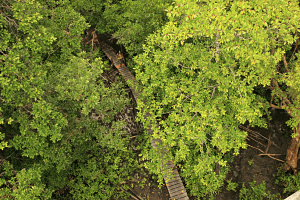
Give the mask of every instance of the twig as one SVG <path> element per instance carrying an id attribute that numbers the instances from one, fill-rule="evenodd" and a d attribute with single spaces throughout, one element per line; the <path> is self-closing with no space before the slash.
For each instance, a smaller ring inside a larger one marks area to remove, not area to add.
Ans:
<path id="1" fill-rule="evenodd" d="M 298 46 L 298 42 L 299 40 L 297 38 L 296 45 L 296 46 L 291 57 L 289 61 L 289 63 L 287 63 L 288 66 L 291 61 L 294 55 L 296 50 L 297 50 Z"/>
<path id="2" fill-rule="evenodd" d="M 287 64 L 286 58 L 283 54 L 282 56 L 284 65 L 286 72 L 290 72 L 288 66 L 288 62 Z"/>
<path id="3" fill-rule="evenodd" d="M 92 61 L 92 57 L 94 45 L 94 40 L 95 32 L 92 32 L 92 48 L 90 54 L 91 59 Z"/>
<path id="4" fill-rule="evenodd" d="M 108 79 L 107 79 L 100 74 L 100 76 L 108 82 Z"/>
<path id="5" fill-rule="evenodd" d="M 143 198 L 136 194 L 135 194 L 133 190 L 129 187 L 129 188 L 133 194 L 137 196 L 140 200 L 143 200 Z"/>
<path id="6" fill-rule="evenodd" d="M 268 145 L 265 151 L 266 155 L 268 152 L 269 148 L 271 144 L 271 143 L 272 142 L 268 141 Z M 270 140 L 271 134 L 273 133 L 269 134 L 269 140 Z"/>
<path id="7" fill-rule="evenodd" d="M 59 49 L 59 45 L 56 50 L 52 51 L 49 55 L 49 52 L 48 55 L 47 60 L 49 58 L 51 54 L 52 54 Z"/>
<path id="8" fill-rule="evenodd" d="M 212 92 L 211 99 L 210 99 L 211 101 L 215 92 L 215 89 L 216 87 L 213 88 L 213 94 Z"/>
<path id="9" fill-rule="evenodd" d="M 258 141 L 248 135 L 249 138 L 255 141 L 263 146 L 267 148 L 267 147 Z"/>
<path id="10" fill-rule="evenodd" d="M 284 163 L 285 162 L 281 160 L 273 157 L 268 154 L 265 154 L 271 158 Z M 247 145 L 260 151 L 264 153 L 261 149 L 251 146 L 252 145 L 247 144 Z"/>
<path id="11" fill-rule="evenodd" d="M 141 200 L 139 199 L 127 192 L 123 189 L 118 186 L 116 186 L 124 192 L 128 194 L 133 198 L 136 200 Z"/>
<path id="12" fill-rule="evenodd" d="M 276 146 L 276 147 L 280 149 L 274 142 L 270 141 L 270 140 L 259 133 L 246 128 L 247 127 L 245 127 L 241 125 L 239 125 L 239 128 L 246 130 L 248 132 L 250 132 L 254 134 L 257 134 L 263 138 L 269 141 Z"/>
<path id="13" fill-rule="evenodd" d="M 281 154 L 260 154 L 257 156 L 268 155 L 272 156 L 283 155 Z"/>
<path id="14" fill-rule="evenodd" d="M 261 149 L 254 147 L 248 144 L 247 145 L 260 151 L 264 153 Z"/>

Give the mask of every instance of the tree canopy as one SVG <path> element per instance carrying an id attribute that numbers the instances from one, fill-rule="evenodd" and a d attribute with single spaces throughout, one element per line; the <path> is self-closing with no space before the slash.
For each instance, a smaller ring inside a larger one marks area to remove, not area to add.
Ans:
<path id="1" fill-rule="evenodd" d="M 267 0 L 238 1 L 226 0 L 174 0 L 115 1 L 111 0 L 56 0 L 4 0 L 1 7 L 0 24 L 0 90 L 1 158 L 0 196 L 16 199 L 52 199 L 64 194 L 66 198 L 83 199 L 93 198 L 98 199 L 124 198 L 126 194 L 119 191 L 118 184 L 129 179 L 131 172 L 140 167 L 134 157 L 132 149 L 128 148 L 130 139 L 122 129 L 124 121 L 114 121 L 114 116 L 130 103 L 125 96 L 125 80 L 120 81 L 107 89 L 101 76 L 109 64 L 99 49 L 90 54 L 82 50 L 82 39 L 87 30 L 95 29 L 99 34 L 111 35 L 124 45 L 129 55 L 127 63 L 145 92 L 139 97 L 138 108 L 138 119 L 144 126 L 157 119 L 160 126 L 156 128 L 154 138 L 160 138 L 172 153 L 173 160 L 182 170 L 180 176 L 184 179 L 191 196 L 202 196 L 218 191 L 228 171 L 228 155 L 237 155 L 240 148 L 246 148 L 246 132 L 239 130 L 237 126 L 249 121 L 252 126 L 266 127 L 266 122 L 262 117 L 270 105 L 266 99 L 252 92 L 258 87 L 274 85 L 273 97 L 278 99 L 274 105 L 289 110 L 293 118 L 287 123 L 295 129 L 294 137 L 298 137 L 300 132 L 299 93 L 299 64 L 294 55 L 289 64 L 285 63 L 286 71 L 278 72 L 277 64 L 286 60 L 285 55 L 297 39 L 300 13 L 297 1 Z M 142 158 L 150 172 L 158 175 L 161 184 L 160 159 L 150 145 L 150 136 L 145 133 L 141 137 Z M 112 125 L 107 127 L 93 120 L 90 115 L 93 110 L 99 115 L 105 115 L 103 122 Z M 277 82 L 286 84 L 289 89 L 285 91 L 276 86 Z M 292 104 L 282 105 L 282 100 L 293 98 Z M 144 120 L 144 112 L 148 112 L 152 115 Z M 222 167 L 216 172 L 216 162 Z M 148 99 L 147 105 L 142 104 L 143 99 Z M 126 163 L 126 168 L 122 167 L 121 163 Z"/>
<path id="2" fill-rule="evenodd" d="M 137 104 L 145 107 L 144 113 L 149 112 L 153 114 L 144 122 L 143 115 L 139 112 L 139 118 L 146 126 L 149 121 L 159 117 L 164 113 L 168 113 L 168 118 L 159 121 L 160 127 L 155 129 L 156 135 L 153 137 L 160 138 L 172 150 L 174 163 L 179 163 L 183 170 L 181 176 L 185 178 L 187 189 L 191 190 L 192 195 L 200 196 L 214 191 L 222 185 L 228 168 L 224 158 L 224 154 L 233 150 L 236 156 L 240 148 L 246 148 L 246 133 L 237 128 L 239 124 L 243 124 L 247 121 L 253 126 L 266 127 L 266 121 L 261 117 L 265 113 L 270 104 L 262 97 L 252 92 L 257 85 L 269 86 L 271 78 L 278 77 L 276 66 L 290 46 L 299 37 L 294 33 L 299 25 L 299 9 L 298 2 L 274 1 L 200 1 L 202 2 L 180 0 L 173 3 L 166 9 L 169 22 L 155 33 L 147 37 L 147 42 L 143 47 L 144 52 L 134 59 L 136 63 L 135 67 L 137 80 L 143 84 L 144 96 L 139 99 L 154 99 L 145 105 L 141 102 Z M 297 86 L 294 73 L 290 73 L 286 79 L 280 77 L 280 81 L 286 81 L 295 90 Z M 143 154 L 145 159 L 158 160 L 155 150 L 147 149 Z M 289 122 L 295 129 L 300 121 L 298 111 Z M 222 166 L 218 174 L 214 170 L 216 161 Z M 149 163 L 147 166 L 150 170 L 157 171 L 157 166 Z M 296 64 L 292 68 L 300 68 Z"/>

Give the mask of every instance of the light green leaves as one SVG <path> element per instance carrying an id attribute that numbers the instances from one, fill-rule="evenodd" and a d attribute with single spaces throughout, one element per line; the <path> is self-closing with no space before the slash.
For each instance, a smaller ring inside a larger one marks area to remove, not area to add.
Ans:
<path id="1" fill-rule="evenodd" d="M 2 150 L 7 147 L 8 147 L 8 142 L 4 141 L 2 141 L 5 137 L 5 134 L 0 132 L 0 139 L 1 143 L 0 144 L 0 149 Z"/>
<path id="2" fill-rule="evenodd" d="M 85 6 L 90 3 L 80 0 L 71 2 L 77 5 L 72 7 L 70 1 L 29 1 L 24 1 L 6 1 L 9 3 L 0 16 L 0 47 L 1 51 L 0 62 L 1 67 L 0 82 L 1 91 L 0 122 L 4 132 L 0 134 L 0 148 L 5 155 L 18 150 L 15 156 L 23 160 L 20 164 L 18 159 L 8 156 L 1 166 L 1 171 L 5 173 L 5 178 L 0 181 L 1 186 L 0 195 L 16 199 L 41 199 L 60 198 L 55 192 L 69 185 L 70 194 L 79 199 L 93 198 L 104 199 L 102 194 L 101 198 L 95 194 L 104 183 L 106 191 L 114 191 L 116 187 L 106 183 L 110 181 L 116 184 L 127 178 L 137 165 L 133 160 L 134 155 L 127 148 L 129 143 L 124 138 L 123 121 L 113 124 L 110 130 L 91 119 L 89 115 L 92 109 L 97 113 L 106 113 L 102 123 L 110 123 L 116 114 L 122 110 L 129 100 L 124 98 L 124 91 L 122 82 L 111 88 L 105 88 L 100 75 L 103 71 L 104 65 L 101 58 L 94 58 L 92 63 L 85 53 L 81 54 L 81 33 L 90 26 L 85 21 L 91 21 L 75 10 L 84 10 L 79 5 Z M 105 156 L 110 160 L 117 155 L 127 163 L 127 169 L 116 166 L 117 170 L 113 170 L 109 162 L 102 166 Z M 106 192 L 105 196 L 109 199 L 113 196 L 118 196 L 116 192 L 110 193 Z M 92 155 L 99 160 L 93 162 L 85 163 Z M 72 184 L 75 178 L 78 184 Z M 87 178 L 81 182 L 81 177 Z M 94 20 L 99 21 L 98 15 Z M 93 3 L 99 4 L 99 0 Z M 96 9 L 102 10 L 102 6 Z M 104 149 L 109 153 L 105 154 Z"/>
<path id="3" fill-rule="evenodd" d="M 261 84 L 270 85 L 270 78 L 275 76 L 276 65 L 282 58 L 284 51 L 280 48 L 295 41 L 287 27 L 283 26 L 287 18 L 292 18 L 289 13 L 281 10 L 288 7 L 286 2 L 278 0 L 264 2 L 258 1 L 221 1 L 206 2 L 205 9 L 194 2 L 188 1 L 177 1 L 167 9 L 170 22 L 161 29 L 148 37 L 144 50 L 146 53 L 135 58 L 137 74 L 155 74 L 155 76 L 137 76 L 137 80 L 143 84 L 147 93 L 143 98 L 152 98 L 152 93 L 160 98 L 156 98 L 155 107 L 149 102 L 143 107 L 144 111 L 150 111 L 154 117 L 159 105 L 165 110 L 162 112 L 170 112 L 159 134 L 164 143 L 170 145 L 170 150 L 174 153 L 176 160 L 188 159 L 189 152 L 201 155 L 204 154 L 199 149 L 190 147 L 188 152 L 182 144 L 196 144 L 198 138 L 205 133 L 206 142 L 217 147 L 225 153 L 233 149 L 237 153 L 238 148 L 245 148 L 245 133 L 235 130 L 238 125 L 248 120 L 255 124 L 262 126 L 266 125 L 265 121 L 261 119 L 264 105 L 255 103 L 255 96 L 252 92 L 254 86 Z M 210 173 L 215 159 L 208 153 L 207 157 L 202 159 L 196 169 L 200 177 L 205 177 L 205 173 Z M 182 146 L 174 149 L 174 138 L 177 138 L 176 143 Z M 205 181 L 197 184 L 209 186 Z M 269 53 L 271 49 L 276 49 L 274 54 Z M 296 13 L 300 14 L 299 7 L 297 7 Z M 291 79 L 290 84 L 298 83 Z M 183 169 L 188 170 L 187 162 Z M 164 89 L 163 93 L 155 93 Z M 151 170 L 157 171 L 153 165 Z M 223 168 L 226 162 L 222 160 Z M 209 147 L 203 145 L 204 149 Z M 284 42 L 274 42 L 279 40 Z M 152 159 L 156 159 L 156 155 Z"/>

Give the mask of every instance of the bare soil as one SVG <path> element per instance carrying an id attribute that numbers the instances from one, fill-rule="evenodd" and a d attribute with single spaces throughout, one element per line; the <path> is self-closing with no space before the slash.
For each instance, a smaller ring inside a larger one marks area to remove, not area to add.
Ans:
<path id="1" fill-rule="evenodd" d="M 268 139 L 270 135 L 270 140 L 278 146 L 271 144 L 267 152 L 270 154 L 281 154 L 272 158 L 265 155 L 259 156 L 259 154 L 263 154 L 259 149 L 265 151 L 268 144 L 268 140 L 260 138 L 253 138 L 263 144 L 260 144 L 252 139 L 247 140 L 248 148 L 240 150 L 240 154 L 234 158 L 234 162 L 230 163 L 231 171 L 227 174 L 226 180 L 230 180 L 239 184 L 236 192 L 226 190 L 227 184 L 224 184 L 221 192 L 213 196 L 218 200 L 239 200 L 239 191 L 242 187 L 242 183 L 245 183 L 246 188 L 250 188 L 249 182 L 256 181 L 258 185 L 265 181 L 266 191 L 270 191 L 271 194 L 275 194 L 280 193 L 280 198 L 284 199 L 291 194 L 283 194 L 284 187 L 275 184 L 275 178 L 273 174 L 277 175 L 278 167 L 282 162 L 278 160 L 285 161 L 287 149 L 290 141 L 291 141 L 290 130 L 285 123 L 289 119 L 289 115 L 283 110 L 273 110 L 272 115 L 273 121 L 272 119 L 268 125 L 268 129 L 254 127 L 250 128 L 251 130 L 259 133 Z"/>
<path id="2" fill-rule="evenodd" d="M 275 144 L 271 144 L 268 149 L 268 154 L 281 154 L 270 157 L 265 155 L 258 155 L 263 154 L 268 146 L 268 140 L 261 137 L 250 139 L 252 134 L 249 134 L 249 140 L 247 140 L 248 148 L 246 149 L 240 149 L 239 155 L 235 157 L 232 163 L 229 163 L 231 170 L 228 174 L 225 180 L 238 183 L 240 185 L 236 188 L 236 192 L 227 190 L 227 183 L 226 181 L 220 192 L 214 195 L 216 200 L 238 200 L 240 191 L 244 182 L 247 189 L 250 188 L 249 182 L 256 181 L 259 186 L 264 180 L 266 187 L 266 191 L 270 191 L 271 194 L 275 194 L 280 193 L 280 199 L 285 199 L 292 194 L 284 194 L 283 191 L 284 187 L 275 184 L 275 178 L 273 174 L 277 175 L 278 168 L 282 162 L 280 161 L 285 161 L 288 145 L 291 139 L 290 130 L 285 123 L 289 118 L 288 114 L 283 110 L 273 110 L 272 115 L 273 121 L 272 119 L 268 125 L 268 129 L 253 127 L 249 128 L 253 131 L 259 133 L 266 138 L 269 138 Z M 145 180 L 144 188 L 136 182 L 133 183 L 133 188 L 131 194 L 135 197 L 139 196 L 140 199 L 161 200 L 169 200 L 169 195 L 165 184 L 160 190 L 157 186 L 158 184 L 153 180 L 145 168 L 146 175 L 139 173 L 135 173 L 136 181 L 140 181 Z M 198 198 L 190 196 L 191 200 L 197 199 Z M 137 200 L 132 197 L 128 200 Z M 242 126 L 247 127 L 247 123 Z M 200 199 L 209 199 L 209 197 Z"/>
<path id="3" fill-rule="evenodd" d="M 289 119 L 289 115 L 284 110 L 274 109 L 272 111 L 272 119 L 268 124 L 268 129 L 254 127 L 250 127 L 250 130 L 263 135 L 258 137 L 252 137 L 254 134 L 248 133 L 249 136 L 247 141 L 248 147 L 247 149 L 240 149 L 239 155 L 235 157 L 232 163 L 229 163 L 231 169 L 226 178 L 223 186 L 218 193 L 214 195 L 216 200 L 238 200 L 242 184 L 245 183 L 246 188 L 250 188 L 249 182 L 256 181 L 259 186 L 264 180 L 267 190 L 272 194 L 280 193 L 280 198 L 284 199 L 292 194 L 284 194 L 283 191 L 284 187 L 275 184 L 275 177 L 272 175 L 276 175 L 279 167 L 281 163 L 285 162 L 287 149 L 290 141 L 291 141 L 291 131 L 285 123 Z M 135 182 L 125 183 L 133 189 L 129 193 L 133 196 L 127 199 L 131 200 L 143 199 L 156 200 L 169 200 L 170 198 L 168 191 L 164 184 L 160 190 L 157 184 L 146 169 L 142 168 L 140 172 L 136 171 L 134 175 L 135 179 Z M 236 192 L 227 190 L 227 180 L 238 183 L 238 187 L 236 188 Z M 136 122 L 132 121 L 135 117 L 137 111 L 132 106 L 130 111 L 134 110 L 134 116 L 130 116 L 131 120 L 127 121 L 127 123 L 135 124 Z M 112 47 L 117 50 L 123 50 L 114 42 L 109 42 Z M 281 154 L 270 157 L 266 155 L 260 155 L 265 153 L 272 154 Z M 267 138 L 275 144 L 270 144 L 268 149 L 268 140 L 264 138 Z M 129 98 L 134 98 L 127 89 Z M 135 129 L 140 129 L 142 125 L 138 124 Z M 126 50 L 123 49 L 124 58 L 126 56 Z M 197 199 L 198 198 L 190 196 L 191 200 Z M 247 122 L 242 126 L 247 127 Z M 140 151 L 136 151 L 137 155 L 141 152 Z M 203 199 L 209 199 L 209 197 L 204 197 Z M 143 182 L 142 186 L 139 185 Z M 116 76 L 120 76 L 118 73 Z M 291 171 L 287 173 L 292 173 Z"/>

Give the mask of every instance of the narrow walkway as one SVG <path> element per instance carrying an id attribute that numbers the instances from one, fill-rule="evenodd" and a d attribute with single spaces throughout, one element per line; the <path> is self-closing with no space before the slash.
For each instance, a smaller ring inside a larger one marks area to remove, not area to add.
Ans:
<path id="1" fill-rule="evenodd" d="M 123 54 L 116 54 L 113 49 L 113 48 L 108 45 L 108 44 L 101 42 L 100 41 L 100 45 L 102 50 L 107 56 L 123 76 L 126 81 L 127 82 L 132 81 L 134 86 L 134 89 L 133 87 L 129 85 L 130 88 L 134 96 L 136 102 L 137 102 L 138 94 L 142 92 L 137 92 L 136 85 L 137 87 L 137 82 L 133 75 L 131 73 L 124 64 L 124 59 L 122 55 Z M 166 181 L 166 177 L 164 174 L 164 179 L 166 183 L 170 196 L 172 200 L 189 200 L 189 198 L 186 192 L 186 190 L 178 173 L 177 168 L 173 163 L 174 162 L 170 161 L 166 164 L 167 170 L 168 170 L 172 168 L 172 174 L 175 175 L 174 178 L 167 182 Z M 152 142 L 152 147 L 155 149 L 159 147 L 163 148 L 162 158 L 164 154 L 168 152 L 166 148 L 161 146 L 162 142 L 160 139 L 152 139 L 151 144 Z M 152 125 L 149 125 L 147 128 L 148 134 L 153 135 Z M 146 118 L 151 115 L 148 112 L 144 117 Z M 146 105 L 147 100 L 143 101 Z M 151 124 L 153 124 L 152 121 Z M 158 126 L 157 123 L 156 126 Z"/>

